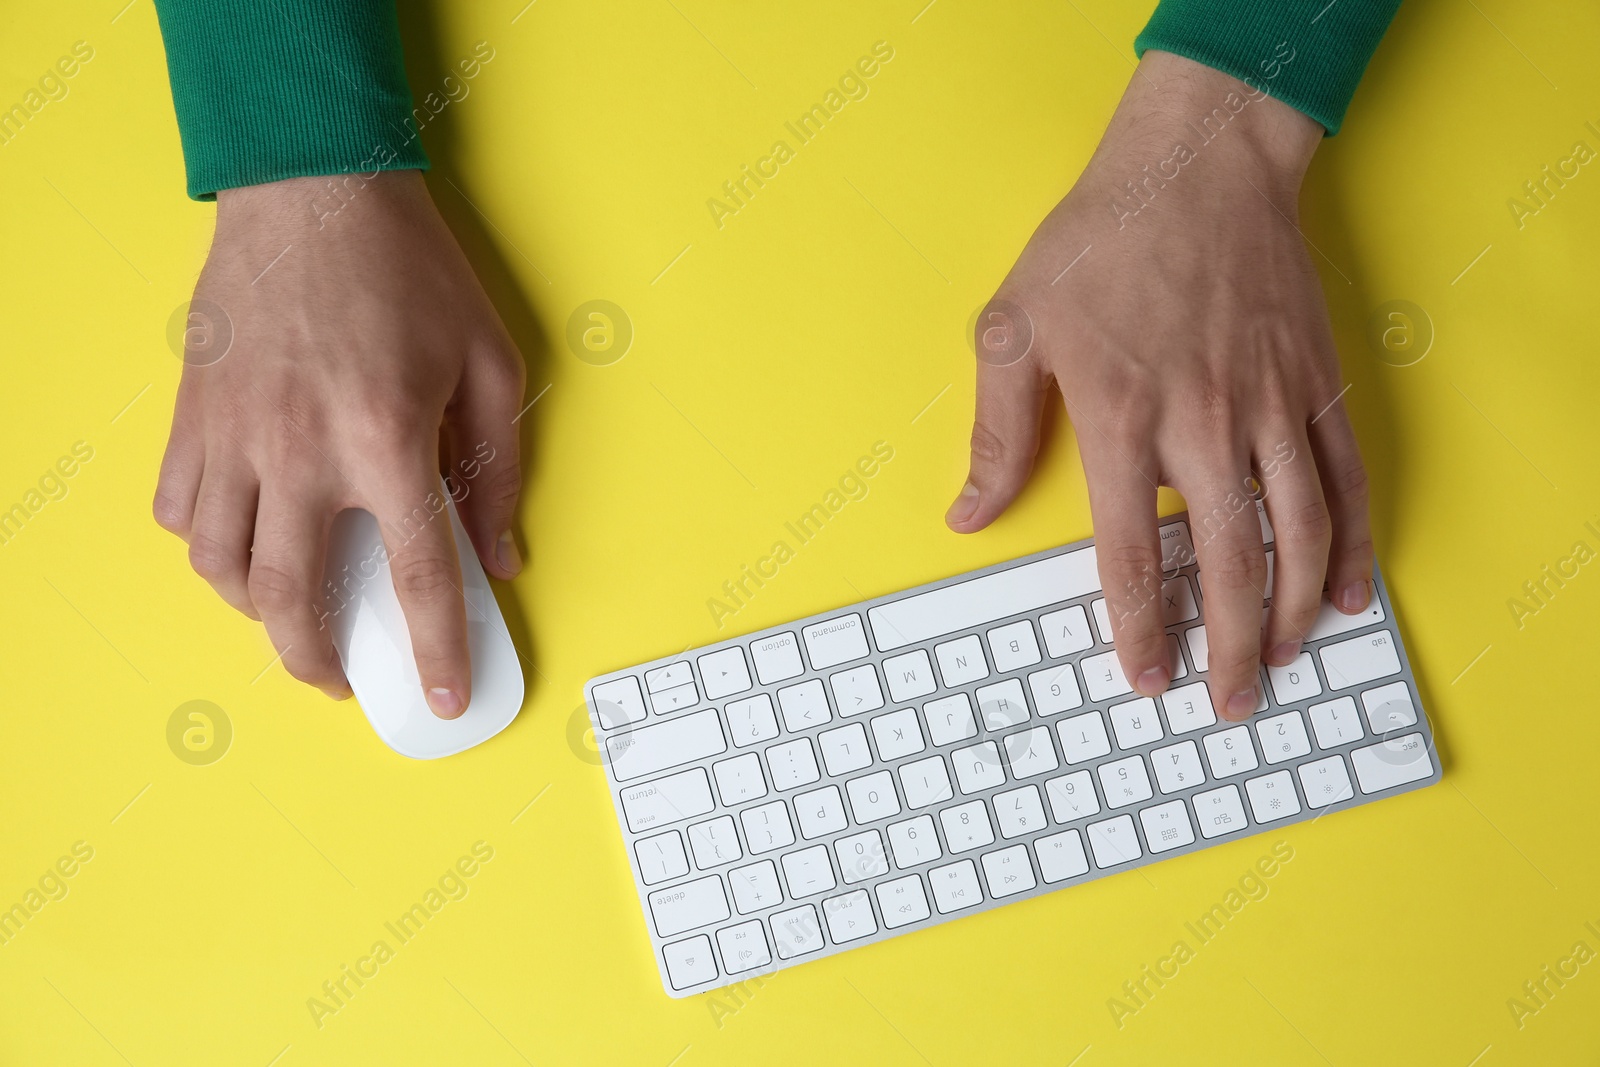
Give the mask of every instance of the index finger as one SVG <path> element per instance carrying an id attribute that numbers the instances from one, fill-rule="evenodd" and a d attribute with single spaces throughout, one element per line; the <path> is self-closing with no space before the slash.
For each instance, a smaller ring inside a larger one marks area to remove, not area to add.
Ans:
<path id="1" fill-rule="evenodd" d="M 435 457 L 427 451 L 410 458 L 368 506 L 378 520 L 389 561 L 391 577 L 407 624 L 418 673 L 428 705 L 439 718 L 453 719 L 466 710 L 471 696 L 471 671 L 462 581 L 446 499 L 437 470 Z"/>

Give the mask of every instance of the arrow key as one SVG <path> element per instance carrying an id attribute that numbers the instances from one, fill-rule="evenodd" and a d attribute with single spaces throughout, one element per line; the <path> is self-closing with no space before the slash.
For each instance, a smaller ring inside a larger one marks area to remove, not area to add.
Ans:
<path id="1" fill-rule="evenodd" d="M 698 661 L 702 679 L 708 700 L 717 700 L 727 696 L 745 692 L 753 688 L 743 650 L 740 646 L 736 645 L 699 657 Z"/>

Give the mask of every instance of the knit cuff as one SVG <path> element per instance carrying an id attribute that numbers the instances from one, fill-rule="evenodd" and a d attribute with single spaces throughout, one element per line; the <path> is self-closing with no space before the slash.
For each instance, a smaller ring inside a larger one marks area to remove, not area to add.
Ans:
<path id="1" fill-rule="evenodd" d="M 417 137 L 393 0 L 156 0 L 187 171 L 189 197 L 211 201 L 218 190 L 298 177 L 428 168 L 428 160 Z"/>

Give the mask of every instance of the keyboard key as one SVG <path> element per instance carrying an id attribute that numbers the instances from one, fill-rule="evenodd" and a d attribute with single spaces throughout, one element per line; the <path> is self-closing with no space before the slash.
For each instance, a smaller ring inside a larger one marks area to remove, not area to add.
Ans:
<path id="1" fill-rule="evenodd" d="M 1184 635 L 1190 651 L 1190 658 L 1193 663 L 1196 673 L 1206 673 L 1208 669 L 1208 639 L 1205 625 L 1201 625 L 1187 630 Z"/>
<path id="2" fill-rule="evenodd" d="M 1336 754 L 1320 760 L 1299 766 L 1297 770 L 1308 806 L 1314 809 L 1351 799 L 1354 792 L 1342 757 Z"/>
<path id="3" fill-rule="evenodd" d="M 1281 763 L 1308 754 L 1312 750 L 1303 719 L 1298 711 L 1290 712 L 1255 721 L 1255 727 L 1263 756 L 1268 765 Z"/>
<path id="4" fill-rule="evenodd" d="M 785 727 L 789 732 L 794 733 L 831 721 L 832 715 L 821 680 L 813 679 L 795 686 L 780 689 L 777 695 Z"/>
<path id="5" fill-rule="evenodd" d="M 770 859 L 728 871 L 728 881 L 736 910 L 741 914 L 748 914 L 766 909 L 782 901 L 782 896 L 775 864 Z"/>
<path id="6" fill-rule="evenodd" d="M 1176 800 L 1144 809 L 1140 813 L 1140 819 L 1150 851 L 1154 854 L 1168 851 L 1193 843 L 1195 838 L 1185 802 L 1181 800 Z"/>
<path id="7" fill-rule="evenodd" d="M 1293 784 L 1293 777 L 1287 769 L 1268 775 L 1252 779 L 1245 783 L 1253 815 L 1258 824 L 1284 819 L 1299 813 L 1301 806 Z"/>
<path id="8" fill-rule="evenodd" d="M 1059 823 L 1066 823 L 1098 814 L 1101 810 L 1098 797 L 1093 786 L 1091 773 L 1086 769 L 1048 780 L 1045 784 L 1045 792 L 1050 804 L 1052 817 Z"/>
<path id="9" fill-rule="evenodd" d="M 1088 825 L 1086 831 L 1097 867 L 1104 869 L 1140 858 L 1143 854 L 1132 817 L 1126 814 L 1105 821 Z"/>
<path id="10" fill-rule="evenodd" d="M 699 657 L 698 661 L 708 700 L 716 700 L 747 691 L 752 687 L 743 649 L 739 646 L 733 646 Z"/>
<path id="11" fill-rule="evenodd" d="M 837 945 L 865 937 L 877 932 L 877 924 L 873 914 L 869 893 L 865 890 L 858 890 L 838 897 L 828 899 L 823 902 L 823 909 L 832 941 Z"/>
<path id="12" fill-rule="evenodd" d="M 875 889 L 885 928 L 893 929 L 923 920 L 930 916 L 929 905 L 919 876 L 915 874 L 879 884 Z"/>
<path id="13" fill-rule="evenodd" d="M 816 782 L 820 777 L 810 740 L 802 737 L 767 749 L 767 760 L 773 786 L 778 792 Z"/>
<path id="14" fill-rule="evenodd" d="M 646 714 L 638 679 L 631 677 L 626 677 L 595 685 L 590 694 L 603 729 L 611 729 L 644 719 Z"/>
<path id="15" fill-rule="evenodd" d="M 1368 722 L 1374 735 L 1381 736 L 1418 723 L 1417 715 L 1407 684 L 1402 681 L 1382 686 L 1362 693 L 1362 701 Z"/>
<path id="16" fill-rule="evenodd" d="M 1199 612 L 1192 585 L 1187 577 L 1181 575 L 1162 583 L 1161 604 L 1164 627 L 1170 627 L 1198 618 Z"/>
<path id="17" fill-rule="evenodd" d="M 714 980 L 718 974 L 709 938 L 703 934 L 692 938 L 665 946 L 663 950 L 663 956 L 672 988 L 680 990 Z"/>
<path id="18" fill-rule="evenodd" d="M 1049 655 L 1053 658 L 1059 658 L 1090 649 L 1094 644 L 1085 610 L 1080 606 L 1075 606 L 1047 614 L 1040 618 L 1040 627 Z"/>
<path id="19" fill-rule="evenodd" d="M 1136 755 L 1100 765 L 1097 769 L 1107 805 L 1113 809 L 1147 800 L 1153 795 L 1143 760 L 1140 756 Z"/>
<path id="20" fill-rule="evenodd" d="M 1012 778 L 1019 780 L 1056 770 L 1059 765 L 1051 739 L 1048 727 L 1040 726 L 1019 733 L 1008 735 L 1002 739 L 1002 746 Z"/>
<path id="21" fill-rule="evenodd" d="M 994 742 L 988 741 L 979 744 L 956 750 L 952 754 L 958 785 L 963 794 L 972 794 L 1003 784 L 1005 779 L 998 748 Z"/>
<path id="22" fill-rule="evenodd" d="M 844 718 L 878 709 L 884 705 L 884 699 L 875 667 L 871 664 L 864 664 L 829 676 L 839 714 Z"/>
<path id="23" fill-rule="evenodd" d="M 763 927 L 759 919 L 743 923 L 717 931 L 717 939 L 725 972 L 731 975 L 747 971 L 771 962 Z"/>
<path id="24" fill-rule="evenodd" d="M 942 858 L 942 853 L 937 837 L 932 817 L 925 814 L 912 819 L 887 826 L 890 846 L 897 866 L 903 869 Z"/>
<path id="25" fill-rule="evenodd" d="M 982 645 L 977 636 L 973 635 L 934 646 L 945 688 L 950 689 L 987 677 L 989 670 L 983 654 Z"/>
<path id="26" fill-rule="evenodd" d="M 1203 771 L 1197 746 L 1192 739 L 1158 749 L 1150 754 L 1158 787 L 1163 794 L 1169 794 L 1202 783 L 1206 780 Z"/>
<path id="27" fill-rule="evenodd" d="M 1095 599 L 1091 605 L 1091 612 L 1101 643 L 1111 646 L 1114 642 L 1114 632 L 1111 625 L 1106 599 Z"/>
<path id="28" fill-rule="evenodd" d="M 858 722 L 840 728 L 823 732 L 818 738 L 825 765 L 830 775 L 838 776 L 864 768 L 872 763 L 872 756 L 868 744 L 864 726 Z"/>
<path id="29" fill-rule="evenodd" d="M 779 958 L 786 960 L 823 948 L 825 943 L 821 931 L 821 924 L 814 907 L 809 904 L 774 914 L 770 917 L 774 944 Z"/>
<path id="30" fill-rule="evenodd" d="M 1057 730 L 1065 762 L 1071 766 L 1109 754 L 1111 747 L 1102 716 L 1099 712 L 1093 711 L 1057 722 Z"/>
<path id="31" fill-rule="evenodd" d="M 759 694 L 748 699 L 728 703 L 726 711 L 730 735 L 735 746 L 741 747 L 776 738 L 780 733 L 771 699 L 767 694 Z"/>
<path id="32" fill-rule="evenodd" d="M 954 794 L 943 759 L 938 754 L 925 759 L 904 765 L 898 771 L 907 806 L 912 810 L 919 810 L 953 798 Z"/>
<path id="33" fill-rule="evenodd" d="M 1166 713 L 1168 725 L 1173 734 L 1177 735 L 1214 725 L 1216 717 L 1205 682 L 1197 682 L 1171 689 L 1161 696 L 1162 705 Z"/>
<path id="34" fill-rule="evenodd" d="M 937 747 L 976 736 L 978 731 L 969 697 L 964 693 L 957 693 L 925 704 L 923 708 L 931 739 Z"/>
<path id="35" fill-rule="evenodd" d="M 666 937 L 724 920 L 730 917 L 728 902 L 720 877 L 712 875 L 704 878 L 651 892 L 647 899 L 658 935 Z"/>
<path id="36" fill-rule="evenodd" d="M 981 856 L 985 878 L 991 897 L 997 899 L 1027 891 L 1035 887 L 1036 883 L 1026 845 L 1020 844 Z"/>
<path id="37" fill-rule="evenodd" d="M 1089 866 L 1079 831 L 1072 829 L 1035 840 L 1034 848 L 1043 881 L 1048 884 L 1058 882 L 1087 873 Z"/>
<path id="38" fill-rule="evenodd" d="M 884 770 L 846 782 L 846 789 L 856 824 L 864 824 L 899 814 L 901 810 L 890 770 Z"/>
<path id="39" fill-rule="evenodd" d="M 731 816 L 724 815 L 715 819 L 689 826 L 687 831 L 696 866 L 703 870 L 741 859 L 743 855 L 734 822 Z"/>
<path id="40" fill-rule="evenodd" d="M 1420 733 L 1412 733 L 1351 751 L 1351 757 L 1361 791 L 1368 794 L 1428 778 L 1433 772 L 1433 766 L 1426 742 Z"/>
<path id="41" fill-rule="evenodd" d="M 1168 663 L 1172 679 L 1177 681 L 1187 676 L 1189 672 L 1180 650 L 1178 637 L 1174 634 L 1167 634 Z"/>
<path id="42" fill-rule="evenodd" d="M 920 752 L 926 747 L 915 710 L 902 709 L 871 720 L 874 738 L 877 744 L 879 758 L 884 761 L 890 761 Z"/>
<path id="43" fill-rule="evenodd" d="M 989 845 L 994 842 L 994 835 L 984 802 L 980 799 L 940 811 L 940 817 L 946 842 L 952 854 L 956 854 Z"/>
<path id="44" fill-rule="evenodd" d="M 794 832 L 786 807 L 781 800 L 744 810 L 740 817 L 744 828 L 746 841 L 752 854 L 760 854 L 786 847 L 794 842 Z"/>
<path id="45" fill-rule="evenodd" d="M 1084 658 L 1080 665 L 1091 701 L 1100 702 L 1133 692 L 1132 687 L 1125 678 L 1115 652 L 1108 652 Z"/>
<path id="46" fill-rule="evenodd" d="M 1307 635 L 1308 642 L 1318 641 L 1386 620 L 1385 611 L 1377 596 L 1371 596 L 1366 609 L 1354 616 L 1348 616 L 1338 611 L 1328 599 L 1323 600 L 1317 616 Z"/>
<path id="47" fill-rule="evenodd" d="M 1184 521 L 1178 520 L 1159 527 L 1159 541 L 1162 551 L 1162 573 L 1174 573 L 1179 569 L 1194 564 L 1197 559 L 1190 535 L 1188 524 Z"/>
<path id="48" fill-rule="evenodd" d="M 987 640 L 997 673 L 1010 673 L 1040 662 L 1042 658 L 1031 622 L 1024 620 L 988 631 Z"/>
<path id="49" fill-rule="evenodd" d="M 613 774 L 618 781 L 627 781 L 725 751 L 727 747 L 715 709 L 708 709 L 672 720 L 634 729 L 626 733 L 609 736 L 605 739 L 605 751 Z"/>
<path id="50" fill-rule="evenodd" d="M 1309 709 L 1314 733 L 1319 747 L 1324 749 L 1336 747 L 1351 741 L 1360 740 L 1365 734 L 1360 724 L 1355 701 L 1347 696 L 1313 706 Z"/>
<path id="51" fill-rule="evenodd" d="M 780 859 L 790 899 L 797 899 L 832 890 L 836 885 L 827 846 L 821 844 L 785 855 Z"/>
<path id="52" fill-rule="evenodd" d="M 1309 652 L 1302 652 L 1288 665 L 1281 667 L 1268 666 L 1267 671 L 1276 703 L 1280 706 L 1289 706 L 1321 694 L 1322 688 Z"/>
<path id="53" fill-rule="evenodd" d="M 1041 609 L 1052 604 L 1068 601 L 1100 589 L 1094 552 L 1086 547 L 955 583 L 869 609 L 868 617 L 878 649 L 890 651 Z"/>
<path id="54" fill-rule="evenodd" d="M 1241 725 L 1234 728 L 1205 736 L 1203 740 L 1208 760 L 1211 766 L 1213 778 L 1224 778 L 1249 772 L 1258 766 L 1255 750 L 1251 742 L 1248 725 Z"/>
<path id="55" fill-rule="evenodd" d="M 768 790 L 762 773 L 758 754 L 751 752 L 714 764 L 712 769 L 716 781 L 718 793 L 724 806 L 733 806 L 765 796 Z"/>
<path id="56" fill-rule="evenodd" d="M 983 899 L 975 866 L 971 860 L 963 860 L 948 865 L 930 870 L 929 879 L 936 907 L 942 915 L 981 904 Z"/>
<path id="57" fill-rule="evenodd" d="M 1024 787 L 997 794 L 993 800 L 997 820 L 1002 839 L 1010 839 L 1028 834 L 1044 828 L 1046 822 L 1042 803 L 1036 786 L 1029 785 Z"/>
<path id="58" fill-rule="evenodd" d="M 802 633 L 813 669 L 820 671 L 866 656 L 870 652 L 860 614 L 852 614 L 804 627 Z"/>
<path id="59" fill-rule="evenodd" d="M 833 844 L 843 880 L 847 885 L 872 880 L 888 871 L 888 860 L 879 830 L 873 829 L 839 839 Z"/>
<path id="60" fill-rule="evenodd" d="M 791 631 L 759 639 L 752 643 L 751 650 L 759 680 L 764 686 L 799 676 L 804 670 L 795 636 Z"/>
<path id="61" fill-rule="evenodd" d="M 694 682 L 692 670 L 687 661 L 680 661 L 669 665 L 647 671 L 645 675 L 646 688 L 652 694 L 665 692 Z"/>
<path id="62" fill-rule="evenodd" d="M 1062 663 L 1028 675 L 1029 686 L 1034 699 L 1034 707 L 1042 717 L 1081 707 L 1083 700 L 1076 676 L 1070 663 Z"/>
<path id="63" fill-rule="evenodd" d="M 1191 799 L 1202 836 L 1209 839 L 1244 830 L 1248 825 L 1237 786 L 1232 784 L 1197 794 Z"/>
<path id="64" fill-rule="evenodd" d="M 882 666 L 891 696 L 895 702 L 905 702 L 934 692 L 937 687 L 928 653 L 924 650 L 919 649 L 912 652 L 884 660 Z"/>
<path id="65" fill-rule="evenodd" d="M 672 689 L 650 694 L 650 701 L 653 709 L 657 715 L 663 715 L 690 707 L 698 702 L 699 694 L 692 682 Z"/>
<path id="66" fill-rule="evenodd" d="M 703 767 L 689 770 L 651 781 L 623 787 L 619 792 L 629 829 L 636 832 L 710 812 L 715 807 L 707 774 Z"/>
<path id="67" fill-rule="evenodd" d="M 817 790 L 797 795 L 794 800 L 796 814 L 799 821 L 802 838 L 809 840 L 844 829 L 848 825 L 841 792 L 837 786 L 830 785 Z"/>
<path id="68" fill-rule="evenodd" d="M 680 834 L 675 829 L 636 841 L 635 848 L 642 880 L 647 885 L 654 885 L 687 874 L 689 869 L 688 861 Z"/>
<path id="69" fill-rule="evenodd" d="M 1338 690 L 1361 684 L 1400 672 L 1401 667 L 1392 636 L 1387 630 L 1367 634 L 1341 643 L 1320 647 L 1319 654 L 1331 689 Z"/>
<path id="70" fill-rule="evenodd" d="M 986 731 L 1001 731 L 1029 719 L 1029 711 L 1020 680 L 1013 678 L 991 685 L 979 688 L 976 692 L 978 706 Z"/>
<path id="71" fill-rule="evenodd" d="M 1164 735 L 1160 723 L 1154 700 L 1146 697 L 1114 706 L 1109 709 L 1110 716 L 1116 736 L 1118 747 L 1127 750 L 1162 739 Z"/>

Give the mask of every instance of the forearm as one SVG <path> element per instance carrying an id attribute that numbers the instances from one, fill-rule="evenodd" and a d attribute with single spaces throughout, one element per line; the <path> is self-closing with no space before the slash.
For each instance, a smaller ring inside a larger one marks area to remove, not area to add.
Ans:
<path id="1" fill-rule="evenodd" d="M 412 99 L 406 81 L 393 0 L 271 0 L 156 0 L 187 168 L 189 196 L 212 200 L 218 190 L 299 177 L 425 168 L 429 165 L 411 120 Z"/>

